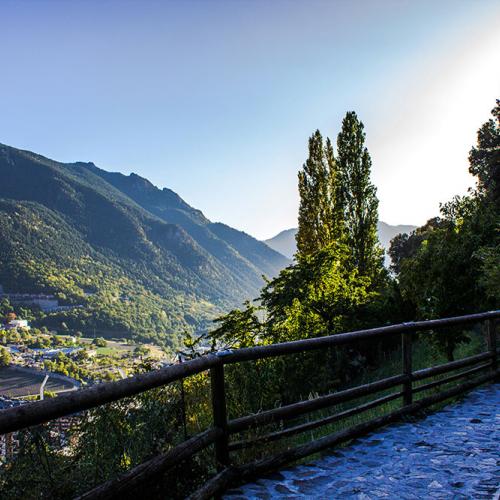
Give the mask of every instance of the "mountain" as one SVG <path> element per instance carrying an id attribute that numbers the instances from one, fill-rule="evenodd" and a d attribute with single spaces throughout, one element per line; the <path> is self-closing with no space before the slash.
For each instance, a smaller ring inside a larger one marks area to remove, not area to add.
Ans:
<path id="1" fill-rule="evenodd" d="M 290 229 L 284 230 L 279 233 L 275 236 L 271 238 L 264 241 L 269 247 L 282 254 L 292 260 L 296 250 L 296 242 L 295 237 L 297 232 L 297 228 L 292 228 Z"/>
<path id="2" fill-rule="evenodd" d="M 296 245 L 295 236 L 297 232 L 297 228 L 292 228 L 283 231 L 271 238 L 264 241 L 269 247 L 289 258 L 292 259 L 296 251 Z M 378 223 L 378 235 L 380 243 L 387 251 L 390 245 L 390 241 L 398 234 L 403 233 L 408 233 L 416 229 L 416 226 L 408 225 L 390 225 L 384 222 L 380 221 Z M 386 254 L 386 265 L 389 265 L 389 258 Z"/>
<path id="3" fill-rule="evenodd" d="M 388 251 L 390 247 L 390 242 L 396 235 L 404 233 L 409 233 L 416 229 L 418 226 L 408 225 L 390 225 L 379 220 L 377 230 L 378 228 L 378 236 L 380 244 Z"/>
<path id="4" fill-rule="evenodd" d="M 0 144 L 0 283 L 9 292 L 41 292 L 55 294 L 63 304 L 83 305 L 70 311 L 37 316 L 38 324 L 84 331 L 92 330 L 104 335 L 147 338 L 172 344 L 176 333 L 204 329 L 211 318 L 249 298 L 256 296 L 263 283 L 262 275 L 273 276 L 289 263 L 286 258 L 250 236 L 223 224 L 210 222 L 200 211 L 190 206 L 171 190 L 158 188 L 140 176 L 106 172 L 91 163 L 60 163 L 36 154 Z"/>
<path id="5" fill-rule="evenodd" d="M 266 245 L 247 234 L 220 223 L 213 223 L 206 218 L 202 212 L 189 206 L 174 192 L 166 188 L 160 190 L 147 180 L 135 174 L 128 176 L 118 173 L 112 173 L 99 169 L 92 164 L 80 164 L 83 168 L 97 175 L 129 197 L 142 207 L 168 223 L 178 224 L 202 247 L 244 279 L 249 278 L 253 280 L 255 272 L 269 276 L 274 276 L 290 262 L 281 254 L 271 249 Z"/>

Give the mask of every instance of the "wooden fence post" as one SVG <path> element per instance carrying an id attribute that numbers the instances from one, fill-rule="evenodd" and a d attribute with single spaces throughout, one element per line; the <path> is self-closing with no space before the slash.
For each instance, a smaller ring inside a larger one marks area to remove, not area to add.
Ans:
<path id="1" fill-rule="evenodd" d="M 486 320 L 487 339 L 488 345 L 488 349 L 492 355 L 491 362 L 491 368 L 493 373 L 496 373 L 498 366 L 497 342 L 496 333 L 496 324 L 495 320 Z"/>
<path id="2" fill-rule="evenodd" d="M 403 383 L 403 400 L 404 406 L 410 405 L 413 401 L 412 386 L 412 334 L 409 332 L 405 333 L 402 333 L 402 355 L 403 375 L 408 377 L 407 381 Z"/>
<path id="3" fill-rule="evenodd" d="M 184 380 L 183 377 L 180 381 L 181 413 L 181 417 L 183 429 L 184 438 L 185 442 L 188 439 L 187 430 L 186 416 L 185 393 L 184 384 Z M 178 364 L 183 363 L 182 355 L 180 353 L 178 356 Z"/>
<path id="4" fill-rule="evenodd" d="M 214 427 L 222 430 L 222 435 L 218 437 L 215 443 L 215 452 L 218 472 L 229 465 L 228 437 L 227 420 L 226 400 L 225 395 L 224 372 L 224 365 L 221 363 L 210 369 L 211 382 L 212 404 Z"/>

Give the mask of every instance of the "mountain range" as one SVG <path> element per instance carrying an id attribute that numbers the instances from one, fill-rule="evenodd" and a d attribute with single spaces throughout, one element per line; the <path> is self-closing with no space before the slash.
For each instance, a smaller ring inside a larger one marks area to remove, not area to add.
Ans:
<path id="1" fill-rule="evenodd" d="M 295 236 L 297 232 L 297 228 L 292 228 L 280 232 L 280 233 L 273 237 L 264 241 L 267 245 L 291 260 L 296 251 L 296 243 Z M 377 228 L 379 241 L 386 251 L 389 249 L 391 240 L 397 235 L 401 233 L 409 233 L 414 230 L 417 226 L 407 225 L 390 225 L 379 220 Z M 386 265 L 389 264 L 387 253 L 386 256 Z"/>
<path id="2" fill-rule="evenodd" d="M 174 332 L 202 330 L 214 316 L 257 295 L 263 283 L 263 276 L 272 277 L 290 262 L 287 258 L 249 235 L 221 223 L 212 222 L 171 190 L 158 188 L 146 179 L 134 174 L 127 175 L 105 171 L 92 163 L 61 163 L 34 153 L 0 144 L 0 284 L 9 292 L 52 293 L 63 303 L 83 306 L 69 311 L 37 316 L 38 324 L 84 331 L 93 330 L 105 336 L 139 337 L 172 343 Z"/>

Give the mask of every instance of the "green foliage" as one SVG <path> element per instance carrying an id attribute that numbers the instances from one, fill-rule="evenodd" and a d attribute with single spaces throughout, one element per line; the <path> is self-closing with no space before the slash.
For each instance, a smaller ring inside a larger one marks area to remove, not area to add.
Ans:
<path id="1" fill-rule="evenodd" d="M 217 318 L 213 321 L 220 325 L 209 333 L 212 344 L 212 349 L 223 347 L 225 349 L 250 347 L 259 343 L 262 339 L 263 327 L 263 323 L 259 320 L 258 313 L 261 309 L 256 307 L 247 300 L 243 310 L 236 309 L 231 311 L 226 315 Z"/>
<path id="2" fill-rule="evenodd" d="M 92 378 L 92 374 L 77 361 L 72 359 L 63 353 L 59 353 L 54 360 L 48 360 L 44 361 L 44 368 L 45 370 L 61 374 L 73 378 L 78 381 L 82 382 Z"/>
<path id="3" fill-rule="evenodd" d="M 101 338 L 95 338 L 92 342 L 92 344 L 98 347 L 102 347 L 103 348 L 107 346 L 107 342 L 106 341 L 104 338 L 100 337 Z"/>
<path id="4" fill-rule="evenodd" d="M 494 304 L 500 295 L 500 244 L 493 246 L 485 246 L 479 249 L 475 254 L 476 257 L 480 259 L 481 265 L 479 281 L 479 285 L 488 299 Z"/>
<path id="5" fill-rule="evenodd" d="M 357 269 L 353 265 L 348 247 L 341 243 L 334 243 L 308 256 L 299 256 L 297 264 L 284 269 L 277 278 L 266 285 L 261 293 L 260 300 L 267 313 L 267 337 L 274 342 L 332 334 L 346 328 L 349 319 L 359 307 L 373 299 L 375 293 L 370 291 L 370 281 L 368 277 L 360 275 Z"/>
<path id="6" fill-rule="evenodd" d="M 479 194 L 485 196 L 495 205 L 495 209 L 498 210 L 500 206 L 500 104 L 500 100 L 497 99 L 495 108 L 491 112 L 493 117 L 484 124 L 479 130 L 477 134 L 477 145 L 471 149 L 469 156 L 470 167 L 469 170 L 471 174 L 477 177 L 477 190 Z"/>
<path id="7" fill-rule="evenodd" d="M 499 306 L 499 271 L 498 210 L 495 200 L 490 151 L 482 143 L 474 157 L 480 178 L 477 192 L 466 198 L 456 198 L 442 207 L 441 215 L 409 235 L 395 237 L 391 250 L 396 280 L 385 280 L 373 231 L 377 208 L 374 189 L 369 180 L 370 160 L 366 150 L 362 125 L 353 113 L 347 115 L 338 141 L 339 153 L 335 162 L 329 141 L 325 147 L 318 131 L 310 140 L 310 156 L 299 179 L 303 195 L 301 207 L 303 220 L 302 243 L 295 262 L 266 284 L 257 300 L 216 319 L 217 326 L 208 336 L 194 337 L 192 329 L 186 328 L 187 346 L 194 356 L 207 349 L 238 348 L 323 335 L 406 320 L 454 315 Z M 115 476 L 212 425 L 209 376 L 203 372 L 187 380 L 88 412 L 67 434 L 71 447 L 64 443 L 63 453 L 56 453 L 51 439 L 58 434 L 40 426 L 31 436 L 23 435 L 22 451 L 13 462 L 0 470 L 0 485 L 7 498 L 28 498 L 42 494 L 49 498 L 72 497 Z M 392 337 L 384 340 L 226 366 L 225 375 L 229 419 L 254 413 L 399 373 L 401 354 Z M 453 329 L 422 335 L 415 345 L 414 361 L 416 369 L 454 357 L 480 350 L 481 338 L 478 332 Z M 190 460 L 160 480 L 145 486 L 143 496 L 165 495 L 178 498 L 215 472 L 214 464 L 204 456 Z M 126 285 L 129 275 L 123 272 L 119 286 L 111 280 L 102 286 L 103 274 L 84 285 L 95 290 L 96 303 L 121 304 L 120 297 L 130 297 L 127 307 L 137 299 Z M 77 368 L 85 361 L 84 356 L 74 361 L 62 355 L 46 366 L 76 378 L 85 376 Z M 82 277 L 72 268 L 64 291 L 81 299 Z M 331 237 L 333 212 L 341 206 L 346 237 Z M 243 452 L 236 458 L 254 461 L 269 445 Z M 333 432 L 358 420 L 348 420 L 314 432 Z M 333 185 L 342 178 L 342 197 L 332 201 Z M 313 418 L 348 409 L 349 404 L 316 414 Z M 112 376 L 107 359 L 102 359 L 103 378 Z M 282 422 L 267 426 L 263 433 L 281 429 Z M 133 352 L 142 358 L 149 353 L 141 346 Z M 387 407 L 367 413 L 366 418 L 380 415 Z M 63 319 L 70 329 L 74 328 L 70 314 Z M 273 453 L 289 445 L 273 443 Z M 325 181 L 334 167 L 336 180 Z M 251 429 L 245 437 L 250 439 L 260 431 Z M 99 265 L 114 265 L 116 261 L 110 258 Z M 147 369 L 150 362 L 146 358 L 139 369 Z M 492 134 L 490 126 L 483 135 Z M 30 482 L 23 481 L 29 472 Z"/>
<path id="8" fill-rule="evenodd" d="M 403 233 L 395 236 L 391 241 L 390 247 L 388 252 L 391 259 L 391 270 L 396 274 L 400 273 L 403 260 L 414 256 L 417 252 L 423 240 L 435 229 L 439 228 L 442 223 L 440 217 L 432 218 L 422 227 L 418 228 L 410 234 Z"/>
<path id="9" fill-rule="evenodd" d="M 134 353 L 135 355 L 140 357 L 141 359 L 149 355 L 151 351 L 150 350 L 148 347 L 144 346 L 140 345 L 142 346 L 138 346 L 134 349 Z"/>
<path id="10" fill-rule="evenodd" d="M 353 261 L 360 274 L 369 276 L 373 284 L 381 283 L 385 276 L 383 265 L 383 251 L 378 242 L 377 230 L 378 214 L 378 201 L 375 188 L 370 179 L 371 167 L 371 159 L 367 149 L 364 145 L 365 137 L 363 124 L 354 112 L 348 112 L 342 122 L 342 128 L 337 138 L 337 157 L 335 158 L 332 145 L 328 138 L 325 145 L 319 129 L 309 138 L 309 157 L 298 175 L 300 203 L 298 220 L 299 224 L 296 236 L 298 255 L 311 255 L 335 242 L 347 243 Z"/>
<path id="11" fill-rule="evenodd" d="M 227 314 L 216 319 L 217 327 L 206 336 L 193 340 L 191 336 L 187 336 L 185 345 L 194 352 L 198 348 L 204 345 L 212 350 L 247 347 L 251 346 L 326 335 L 344 331 L 353 325 L 359 326 L 359 321 L 353 321 L 357 313 L 381 294 L 373 290 L 368 277 L 360 275 L 358 271 L 352 264 L 351 254 L 345 244 L 334 243 L 311 255 L 303 256 L 298 254 L 296 263 L 283 270 L 274 280 L 269 281 L 263 289 L 259 298 L 260 307 L 246 301 L 244 309 L 236 309 Z"/>
<path id="12" fill-rule="evenodd" d="M 338 184 L 339 178 L 331 142 L 328 137 L 324 145 L 321 133 L 317 130 L 309 139 L 309 156 L 302 169 L 298 174 L 298 186 L 300 198 L 300 203 L 298 219 L 298 230 L 296 236 L 298 255 L 309 255 L 342 238 L 343 231 L 342 206 L 339 197 L 340 188 Z"/>
<path id="13" fill-rule="evenodd" d="M 371 159 L 368 151 L 364 144 L 365 138 L 364 125 L 358 118 L 355 112 L 348 112 L 342 123 L 342 128 L 337 138 L 337 161 L 340 179 L 342 205 L 344 209 L 345 225 L 349 245 L 355 262 L 360 274 L 369 276 L 376 281 L 383 275 L 383 252 L 378 242 L 377 230 L 378 212 L 378 201 L 375 187 L 370 181 Z"/>
<path id="14" fill-rule="evenodd" d="M 377 206 L 376 191 L 370 180 L 371 159 L 365 146 L 363 126 L 354 112 L 346 114 L 337 143 L 339 157 L 335 159 L 332 144 L 328 138 L 325 143 L 318 129 L 309 139 L 309 156 L 298 175 L 300 199 L 296 262 L 283 270 L 263 288 L 258 299 L 259 307 L 246 302 L 244 310 L 235 310 L 217 319 L 218 327 L 209 334 L 209 343 L 212 349 L 223 347 L 244 347 L 262 343 L 270 343 L 332 334 L 356 326 L 370 324 L 369 313 L 390 303 L 382 298 L 387 284 L 382 262 L 382 252 L 377 241 Z M 204 342 L 188 341 L 188 347 L 193 349 Z"/>
<path id="15" fill-rule="evenodd" d="M 11 357 L 10 353 L 6 348 L 2 347 L 0 347 L 0 366 L 8 366 L 11 362 Z"/>
<path id="16" fill-rule="evenodd" d="M 7 298 L 2 298 L 0 301 L 0 320 L 3 320 L 7 315 L 8 314 L 14 312 L 14 309 L 10 302 Z"/>
<path id="17" fill-rule="evenodd" d="M 299 175 L 300 206 L 296 261 L 267 283 L 256 300 L 258 307 L 246 301 L 244 309 L 236 309 L 216 320 L 218 326 L 205 337 L 194 340 L 188 335 L 186 345 L 195 355 L 205 348 L 213 350 L 246 347 L 327 335 L 359 327 L 374 326 L 374 320 L 386 321 L 398 316 L 400 309 L 397 295 L 388 285 L 383 271 L 381 253 L 376 236 L 377 214 L 377 202 L 374 188 L 370 182 L 370 158 L 363 145 L 364 137 L 363 127 L 354 113 L 348 113 L 338 140 L 340 159 L 335 160 L 331 141 L 325 141 L 317 130 L 309 140 L 309 156 Z M 348 380 L 352 375 L 352 371 L 362 369 L 366 362 L 376 361 L 376 356 L 357 348 L 348 352 L 343 349 L 327 350 L 285 362 L 281 360 L 257 362 L 245 372 L 238 367 L 231 367 L 229 379 L 244 394 L 235 404 L 241 410 L 244 405 L 246 412 L 258 411 L 264 401 L 290 401 L 313 390 L 324 392 L 332 389 L 336 381 Z"/>
<path id="18" fill-rule="evenodd" d="M 422 242 L 413 256 L 402 260 L 398 276 L 403 296 L 414 305 L 416 317 L 423 319 L 443 317 L 470 313 L 485 309 L 494 308 L 498 303 L 498 296 L 493 293 L 497 285 L 494 269 L 499 265 L 498 254 L 491 245 L 496 239 L 493 213 L 488 206 L 484 206 L 478 198 L 457 199 L 442 208 L 443 218 L 438 226 L 425 233 L 421 232 Z M 435 336 L 439 348 L 445 351 L 451 360 L 457 344 L 463 340 L 463 336 L 459 331 L 448 335 L 439 334 Z"/>
<path id="19" fill-rule="evenodd" d="M 189 311 L 192 316 L 209 317 L 215 308 L 207 302 L 194 300 L 168 289 L 147 289 L 150 277 L 135 265 L 115 258 L 109 258 L 86 243 L 78 232 L 71 228 L 62 218 L 42 207 L 23 202 L 0 201 L 0 221 L 6 238 L 0 239 L 0 280 L 8 290 L 55 294 L 67 304 L 83 305 L 67 311 L 47 313 L 34 309 L 35 324 L 58 330 L 68 329 L 100 334 L 107 337 L 128 336 L 145 340 L 152 339 L 165 345 L 176 346 L 176 332 L 203 324 L 197 322 L 188 324 L 185 320 L 183 311 Z M 85 292 L 90 288 L 95 291 L 90 295 Z"/>
<path id="20" fill-rule="evenodd" d="M 19 453 L 6 465 L 2 465 L 0 472 L 0 486 L 2 498 L 11 499 L 24 498 L 28 499 L 41 498 L 60 499 L 73 498 L 162 452 L 167 452 L 174 446 L 184 439 L 179 401 L 179 387 L 174 384 L 165 388 L 149 391 L 140 395 L 98 408 L 72 417 L 70 429 L 61 433 L 57 422 L 35 427 L 18 434 L 20 442 Z M 210 471 L 210 462 L 203 459 L 202 455 L 185 460 L 168 475 L 157 477 L 153 482 L 142 485 L 141 492 L 146 498 L 156 498 L 163 496 L 160 492 L 168 491 L 168 498 L 184 498 L 187 491 L 191 491 L 205 479 Z"/>

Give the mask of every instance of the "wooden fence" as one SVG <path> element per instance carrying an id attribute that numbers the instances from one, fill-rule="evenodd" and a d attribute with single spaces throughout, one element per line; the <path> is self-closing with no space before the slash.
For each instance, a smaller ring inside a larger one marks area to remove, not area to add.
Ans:
<path id="1" fill-rule="evenodd" d="M 377 428 L 498 378 L 499 374 L 495 323 L 500 317 L 500 310 L 444 319 L 414 322 L 277 344 L 220 352 L 123 380 L 99 385 L 57 397 L 0 411 L 0 434 L 5 434 L 108 403 L 177 381 L 206 370 L 210 371 L 212 399 L 213 427 L 185 441 L 176 447 L 137 466 L 122 475 L 87 492 L 80 499 L 114 498 L 132 491 L 207 447 L 214 445 L 218 473 L 189 498 L 196 499 L 208 498 L 221 492 L 234 481 L 244 481 L 294 461 L 362 435 Z M 224 367 L 230 364 L 322 349 L 395 334 L 401 335 L 403 368 L 401 374 L 363 385 L 231 420 L 227 419 Z M 415 371 L 412 367 L 412 344 L 415 333 L 462 325 L 485 323 L 488 351 L 467 358 Z M 274 441 L 333 423 L 382 405 L 402 397 L 402 406 L 394 411 L 263 459 L 242 465 L 232 465 L 231 452 L 253 446 L 257 443 Z M 333 415 L 284 428 L 250 440 L 230 441 L 232 435 L 272 423 L 277 423 L 389 389 L 396 389 L 389 394 Z M 466 382 L 414 401 L 414 394 L 464 378 Z M 469 369 L 414 387 L 413 383 L 464 368 Z"/>

